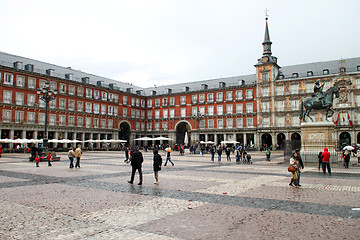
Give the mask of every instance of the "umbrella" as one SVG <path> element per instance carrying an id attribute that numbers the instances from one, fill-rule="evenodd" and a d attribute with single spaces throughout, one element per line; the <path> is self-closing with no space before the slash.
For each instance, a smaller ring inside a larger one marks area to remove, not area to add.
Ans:
<path id="1" fill-rule="evenodd" d="M 165 148 L 165 151 L 170 152 L 172 151 L 171 148 Z"/>
<path id="2" fill-rule="evenodd" d="M 350 151 L 354 150 L 354 147 L 353 147 L 349 145 L 350 146 L 346 146 L 342 149 L 344 150 L 348 150 Z"/>
<path id="3" fill-rule="evenodd" d="M 143 141 L 141 140 L 145 141 L 148 140 L 153 140 L 153 138 L 147 137 L 143 137 L 135 139 L 136 140 Z"/>
<path id="4" fill-rule="evenodd" d="M 214 144 L 214 142 L 212 141 L 205 141 L 207 142 L 203 141 L 200 141 L 200 144 Z"/>
<path id="5" fill-rule="evenodd" d="M 184 140 L 184 144 L 187 145 L 188 145 L 188 135 L 186 131 L 185 133 Z"/>
<path id="6" fill-rule="evenodd" d="M 151 139 L 154 140 L 172 140 L 172 138 L 163 137 L 161 136 L 162 137 L 158 137 Z"/>

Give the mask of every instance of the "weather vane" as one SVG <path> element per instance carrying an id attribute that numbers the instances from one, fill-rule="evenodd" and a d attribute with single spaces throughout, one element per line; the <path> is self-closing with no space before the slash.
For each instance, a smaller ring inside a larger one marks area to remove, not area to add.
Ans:
<path id="1" fill-rule="evenodd" d="M 268 15 L 269 9 L 265 9 L 264 13 L 265 11 L 265 19 L 268 20 Z"/>

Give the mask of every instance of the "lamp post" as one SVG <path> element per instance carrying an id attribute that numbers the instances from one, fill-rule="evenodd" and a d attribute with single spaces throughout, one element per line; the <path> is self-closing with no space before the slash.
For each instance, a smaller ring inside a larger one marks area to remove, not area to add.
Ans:
<path id="1" fill-rule="evenodd" d="M 49 102 L 55 99 L 58 92 L 58 90 L 57 89 L 51 90 L 49 86 L 50 86 L 49 82 L 45 82 L 45 87 L 36 90 L 39 98 L 40 99 L 45 102 L 45 120 L 43 144 L 43 152 L 47 153 L 48 145 L 48 140 L 47 119 L 48 112 L 47 114 L 48 109 L 48 106 Z"/>
<path id="2" fill-rule="evenodd" d="M 194 115 L 195 118 L 198 123 L 198 137 L 199 135 L 198 140 L 198 146 L 199 151 L 202 151 L 199 149 L 200 147 L 200 122 L 204 117 L 204 115 L 199 112 L 201 111 L 198 111 L 196 115 Z"/>

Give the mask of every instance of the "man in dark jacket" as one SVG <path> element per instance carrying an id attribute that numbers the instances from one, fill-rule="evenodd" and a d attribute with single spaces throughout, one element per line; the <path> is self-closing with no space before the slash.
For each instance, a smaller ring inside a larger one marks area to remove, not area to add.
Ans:
<path id="1" fill-rule="evenodd" d="M 159 184 L 159 181 L 158 172 L 161 170 L 162 160 L 161 156 L 158 154 L 158 150 L 154 150 L 153 165 L 154 174 L 156 182 L 155 180 L 154 184 Z"/>
<path id="2" fill-rule="evenodd" d="M 139 149 L 136 145 L 133 152 L 131 155 L 130 162 L 131 160 L 132 171 L 131 180 L 127 183 L 133 184 L 134 179 L 136 170 L 138 170 L 139 174 L 139 181 L 138 185 L 142 185 L 143 178 L 142 173 L 142 169 L 143 157 L 141 152 L 139 152 Z"/>

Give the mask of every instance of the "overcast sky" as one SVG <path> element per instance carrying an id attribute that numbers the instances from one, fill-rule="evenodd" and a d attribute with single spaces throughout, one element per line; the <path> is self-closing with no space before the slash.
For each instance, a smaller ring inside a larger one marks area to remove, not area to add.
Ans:
<path id="1" fill-rule="evenodd" d="M 251 1 L 229 0 L 106 0 L 99 1 L 84 0 L 0 0 L 0 51 L 54 64 L 113 79 L 143 87 L 147 87 L 251 74 L 255 73 L 254 65 L 262 55 L 262 45 L 265 27 L 265 9 L 269 9 L 269 29 L 273 55 L 278 57 L 278 64 L 282 66 L 355 57 L 360 57 L 359 46 L 360 36 L 358 14 L 360 7 L 360 0 L 304 0 L 300 1 L 280 0 L 255 0 Z"/>

